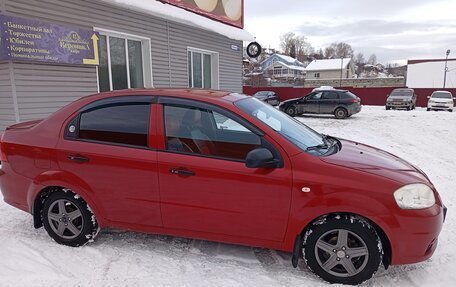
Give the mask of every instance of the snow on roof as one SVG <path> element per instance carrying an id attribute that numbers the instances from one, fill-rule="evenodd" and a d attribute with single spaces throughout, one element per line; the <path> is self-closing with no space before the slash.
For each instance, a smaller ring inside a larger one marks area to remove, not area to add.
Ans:
<path id="1" fill-rule="evenodd" d="M 153 0 L 101 0 L 110 3 L 114 5 L 145 13 L 169 20 L 172 20 L 181 23 L 194 26 L 223 35 L 231 39 L 243 41 L 254 41 L 255 39 L 250 33 L 242 29 L 219 22 L 183 9 L 172 5 Z"/>
<path id="2" fill-rule="evenodd" d="M 290 56 L 279 54 L 275 54 L 279 57 L 285 61 L 292 63 L 296 62 L 298 60 Z"/>
<path id="3" fill-rule="evenodd" d="M 327 59 L 313 60 L 306 68 L 306 70 L 310 71 L 327 70 L 340 70 L 341 68 L 341 61 L 343 66 L 345 69 L 350 62 L 352 58 L 343 58 L 343 60 L 339 59 Z"/>
<path id="4" fill-rule="evenodd" d="M 292 65 L 288 65 L 284 63 L 280 62 L 282 65 L 290 69 L 295 70 L 305 71 L 305 68 L 301 66 Z"/>

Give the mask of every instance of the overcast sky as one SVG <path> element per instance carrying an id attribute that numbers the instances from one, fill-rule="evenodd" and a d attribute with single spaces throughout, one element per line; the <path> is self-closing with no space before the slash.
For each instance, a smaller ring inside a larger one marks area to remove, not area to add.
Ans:
<path id="1" fill-rule="evenodd" d="M 444 58 L 447 48 L 452 50 L 452 56 L 456 58 L 456 0 L 328 0 L 324 1 L 294 0 L 244 0 L 245 10 L 245 29 L 257 37 L 257 41 L 265 47 L 279 48 L 280 36 L 287 32 L 294 32 L 305 36 L 315 48 L 323 48 L 333 42 L 343 41 L 349 43 L 356 52 L 362 52 L 367 59 L 371 53 L 375 53 L 379 62 L 385 63 L 400 60 L 426 58 Z"/>

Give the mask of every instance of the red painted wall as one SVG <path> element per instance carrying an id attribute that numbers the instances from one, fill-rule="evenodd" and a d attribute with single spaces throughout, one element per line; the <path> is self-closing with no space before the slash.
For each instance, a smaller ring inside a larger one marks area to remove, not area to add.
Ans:
<path id="1" fill-rule="evenodd" d="M 394 88 L 383 87 L 373 88 L 364 88 L 342 87 L 341 89 L 349 90 L 356 95 L 361 98 L 361 103 L 365 105 L 378 105 L 383 106 L 386 102 L 387 96 Z M 288 99 L 301 97 L 306 95 L 311 92 L 314 88 L 304 88 L 282 87 L 260 87 L 244 86 L 243 89 L 244 94 L 251 95 L 258 91 L 267 90 L 276 92 L 282 101 Z M 456 98 L 456 89 L 443 89 L 421 88 L 419 89 L 414 89 L 417 96 L 417 106 L 423 107 L 427 107 L 427 96 L 431 95 L 433 91 L 440 90 L 450 91 Z"/>

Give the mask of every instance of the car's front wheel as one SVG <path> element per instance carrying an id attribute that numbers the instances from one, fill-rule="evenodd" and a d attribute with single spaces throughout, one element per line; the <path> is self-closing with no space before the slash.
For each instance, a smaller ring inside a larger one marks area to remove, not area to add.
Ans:
<path id="1" fill-rule="evenodd" d="M 57 243 L 74 247 L 81 246 L 94 239 L 98 232 L 99 228 L 94 215 L 85 201 L 78 195 L 69 190 L 61 190 L 50 194 L 45 200 L 41 213 L 41 217 L 44 228 L 48 233 Z"/>
<path id="2" fill-rule="evenodd" d="M 291 106 L 286 109 L 286 113 L 290 116 L 293 117 L 297 115 L 297 110 L 295 106 Z"/>
<path id="3" fill-rule="evenodd" d="M 382 261 L 382 243 L 374 228 L 370 225 L 368 221 L 360 217 L 349 215 L 336 215 L 317 220 L 306 232 L 303 249 L 304 257 L 308 266 L 312 271 L 323 279 L 331 283 L 336 283 L 357 285 L 371 278 L 378 269 Z"/>

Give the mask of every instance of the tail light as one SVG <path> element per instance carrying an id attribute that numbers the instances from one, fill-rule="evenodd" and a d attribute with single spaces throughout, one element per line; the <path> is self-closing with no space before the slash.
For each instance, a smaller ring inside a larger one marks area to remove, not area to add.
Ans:
<path id="1" fill-rule="evenodd" d="M 3 141 L 3 134 L 1 134 L 0 137 L 0 163 L 2 162 L 6 162 L 6 153 L 3 147 L 4 146 Z"/>

